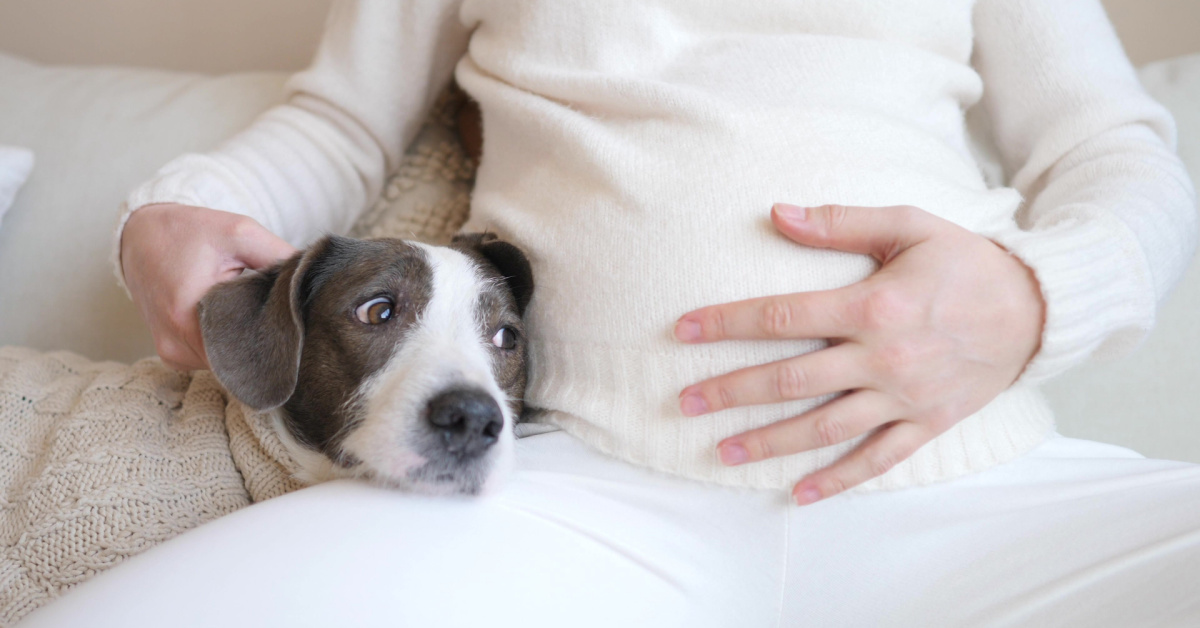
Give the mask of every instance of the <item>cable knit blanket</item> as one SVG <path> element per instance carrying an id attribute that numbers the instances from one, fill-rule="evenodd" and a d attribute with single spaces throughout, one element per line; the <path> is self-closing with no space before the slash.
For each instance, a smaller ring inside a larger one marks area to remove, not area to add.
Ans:
<path id="1" fill-rule="evenodd" d="M 247 411 L 226 394 L 209 371 L 181 375 L 156 360 L 143 360 L 131 366 L 92 362 L 70 353 L 45 354 L 26 349 L 0 348 L 0 525 L 0 624 L 9 625 L 79 582 L 184 531 L 248 505 L 294 490 L 302 485 L 291 477 L 290 459 L 272 429 L 270 416 Z"/>

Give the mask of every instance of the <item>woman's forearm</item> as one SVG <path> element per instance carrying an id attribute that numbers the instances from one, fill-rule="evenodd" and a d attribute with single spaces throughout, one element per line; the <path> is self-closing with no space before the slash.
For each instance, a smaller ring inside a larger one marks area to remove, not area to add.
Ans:
<path id="1" fill-rule="evenodd" d="M 154 178 L 135 189 L 127 200 L 127 212 L 149 204 L 173 203 L 218 209 L 251 217 L 297 247 L 326 232 L 344 232 L 381 189 L 387 173 L 398 163 L 406 145 L 415 135 L 426 112 L 448 80 L 465 49 L 468 34 L 458 19 L 458 0 L 387 2 L 343 0 L 334 5 L 321 46 L 311 67 L 288 81 L 288 101 L 267 111 L 253 125 L 210 153 L 184 155 L 165 165 Z"/>
<path id="2" fill-rule="evenodd" d="M 1118 354 L 1137 345 L 1153 325 L 1155 309 L 1185 269 L 1197 242 L 1195 191 L 1174 151 L 1174 125 L 1169 113 L 1143 91 L 1098 0 L 982 0 L 977 4 L 975 65 L 986 83 L 983 105 L 991 118 L 996 142 L 1012 185 L 1027 198 L 1014 227 L 991 235 L 1035 271 L 1048 309 L 1041 351 L 1025 374 L 1027 379 L 1040 380 L 1057 374 L 1095 354 Z"/>

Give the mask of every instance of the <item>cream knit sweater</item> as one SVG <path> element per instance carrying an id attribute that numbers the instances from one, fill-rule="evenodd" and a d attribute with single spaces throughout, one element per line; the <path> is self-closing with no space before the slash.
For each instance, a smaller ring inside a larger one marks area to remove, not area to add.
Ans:
<path id="1" fill-rule="evenodd" d="M 721 438 L 810 409 L 820 400 L 733 410 L 698 418 L 681 417 L 675 396 L 682 387 L 720 373 L 817 349 L 821 342 L 747 342 L 687 347 L 670 339 L 676 317 L 698 306 L 772 294 L 833 288 L 865 278 L 875 267 L 866 257 L 800 247 L 773 233 L 765 218 L 771 204 L 914 205 L 999 241 L 1036 271 L 1049 309 L 1042 348 L 1018 384 L 869 486 L 894 487 L 950 478 L 1011 459 L 1038 443 L 1054 423 L 1034 385 L 1097 353 L 1117 354 L 1135 345 L 1153 324 L 1155 308 L 1182 271 L 1196 242 L 1195 192 L 1173 150 L 1173 121 L 1141 89 L 1097 0 L 928 0 L 913 3 L 860 0 L 649 0 L 606 2 L 591 0 L 350 0 L 337 3 L 314 65 L 290 81 L 292 97 L 214 153 L 182 156 L 129 196 L 128 208 L 172 201 L 244 213 L 300 246 L 326 231 L 345 231 L 374 197 L 456 63 L 458 82 L 482 104 L 486 137 L 468 228 L 493 230 L 529 251 L 539 286 L 527 317 L 533 349 L 529 404 L 549 410 L 549 420 L 610 455 L 667 472 L 732 485 L 782 488 L 844 453 L 854 443 L 736 468 L 718 465 L 713 447 Z M 987 109 L 1012 188 L 989 189 L 968 150 L 962 112 L 978 103 Z"/>

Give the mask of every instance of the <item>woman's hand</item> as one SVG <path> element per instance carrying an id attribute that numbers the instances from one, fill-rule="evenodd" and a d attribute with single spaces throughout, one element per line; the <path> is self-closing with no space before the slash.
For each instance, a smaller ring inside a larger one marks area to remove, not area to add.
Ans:
<path id="1" fill-rule="evenodd" d="M 739 370 L 684 388 L 679 399 L 684 414 L 694 416 L 740 406 L 772 403 L 842 392 L 846 394 L 801 415 L 725 439 L 717 447 L 724 465 L 744 464 L 833 445 L 873 431 L 857 448 L 835 463 L 802 479 L 793 489 L 793 497 L 801 506 L 826 498 L 886 472 L 958 422 L 983 407 L 1015 381 L 1039 347 L 1045 309 L 1037 282 L 1029 268 L 990 240 L 914 207 L 873 208 L 828 206 L 808 209 L 780 204 L 773 207 L 772 218 L 778 230 L 801 245 L 872 255 L 882 266 L 869 278 L 844 288 L 755 299 L 703 308 L 684 315 L 676 324 L 675 337 L 684 342 L 703 343 L 727 340 L 826 338 L 833 340 L 828 348 L 783 361 Z"/>
<path id="2" fill-rule="evenodd" d="M 232 213 L 192 206 L 164 204 L 142 207 L 133 213 L 126 224 L 121 239 L 121 263 L 127 287 L 143 318 L 149 324 L 157 352 L 165 364 L 179 370 L 190 370 L 208 367 L 197 315 L 197 303 L 213 285 L 236 277 L 246 268 L 261 269 L 293 254 L 295 249 L 250 218 Z"/>

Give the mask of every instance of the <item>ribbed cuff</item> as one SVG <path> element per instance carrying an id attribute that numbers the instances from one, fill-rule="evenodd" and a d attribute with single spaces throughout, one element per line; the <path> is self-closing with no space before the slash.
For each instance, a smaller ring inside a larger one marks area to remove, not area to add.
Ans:
<path id="1" fill-rule="evenodd" d="M 1068 218 L 1052 226 L 1034 231 L 1013 228 L 987 235 L 1033 270 L 1046 304 L 1046 318 L 1039 350 L 1018 380 L 1029 385 L 1043 382 L 1081 363 L 1094 354 L 1105 356 L 1123 355 L 1137 346 L 1153 326 L 1155 314 L 1154 290 L 1146 260 L 1133 235 L 1118 219 L 1103 215 L 1090 215 L 1085 218 Z"/>
<path id="2" fill-rule="evenodd" d="M 118 284 L 125 292 L 127 296 L 131 296 L 125 281 L 121 260 L 121 239 L 126 224 L 134 212 L 145 206 L 160 204 L 177 204 L 204 207 L 246 215 L 245 208 L 251 203 L 223 185 L 219 179 L 208 174 L 201 163 L 192 163 L 206 158 L 199 155 L 184 155 L 166 166 L 155 178 L 140 185 L 131 192 L 122 206 L 119 219 L 114 231 L 111 256 L 114 274 Z"/>

